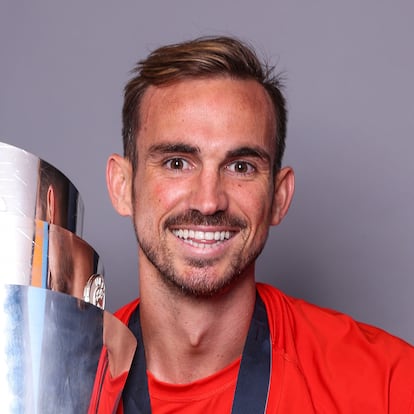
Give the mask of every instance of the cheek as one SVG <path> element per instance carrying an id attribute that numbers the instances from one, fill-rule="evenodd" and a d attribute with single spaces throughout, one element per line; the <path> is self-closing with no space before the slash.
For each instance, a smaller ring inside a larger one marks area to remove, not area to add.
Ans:
<path id="1" fill-rule="evenodd" d="M 272 206 L 272 198 L 270 195 L 270 190 L 268 186 L 244 186 L 241 184 L 237 184 L 234 188 L 235 190 L 232 195 L 232 197 L 239 207 L 249 218 L 252 222 L 252 224 L 259 225 L 263 222 L 266 223 L 268 218 L 270 217 Z"/>
<path id="2" fill-rule="evenodd" d="M 263 200 L 262 202 L 256 203 L 251 207 L 250 212 L 252 219 L 255 223 L 253 224 L 259 227 L 264 226 L 269 226 L 271 207 L 268 200 Z"/>
<path id="3" fill-rule="evenodd" d="M 154 201 L 158 203 L 158 204 L 167 208 L 173 206 L 182 196 L 182 192 L 177 186 L 172 183 L 165 182 L 163 183 L 159 183 L 153 186 L 152 194 L 150 196 Z"/>
<path id="4" fill-rule="evenodd" d="M 135 204 L 138 210 L 142 211 L 145 215 L 154 215 L 157 211 L 159 215 L 167 214 L 179 204 L 183 204 L 183 200 L 188 200 L 188 186 L 177 186 L 175 182 L 161 181 L 147 181 L 145 185 L 141 186 L 141 190 L 136 192 L 136 197 Z"/>

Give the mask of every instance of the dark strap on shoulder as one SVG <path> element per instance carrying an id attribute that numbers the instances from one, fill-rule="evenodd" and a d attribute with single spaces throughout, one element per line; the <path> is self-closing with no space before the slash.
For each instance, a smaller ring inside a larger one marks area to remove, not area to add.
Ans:
<path id="1" fill-rule="evenodd" d="M 270 379 L 271 354 L 270 335 L 266 310 L 262 300 L 257 293 L 254 311 L 242 356 L 233 404 L 232 414 L 256 414 L 265 413 L 268 395 Z M 146 369 L 145 354 L 143 346 L 142 335 L 139 319 L 139 311 L 138 306 L 130 318 L 128 325 L 136 337 L 138 344 L 125 387 L 123 393 L 123 402 L 124 414 L 150 414 L 151 412 Z"/>
<path id="2" fill-rule="evenodd" d="M 253 413 L 258 414 L 265 413 L 267 403 L 270 380 L 271 355 L 270 334 L 266 309 L 261 297 L 257 294 L 254 312 L 242 356 L 233 404 L 232 410 L 232 414 Z"/>
<path id="3" fill-rule="evenodd" d="M 129 321 L 128 326 L 137 338 L 137 346 L 133 360 L 123 392 L 123 406 L 124 414 L 151 414 L 150 399 L 148 389 L 145 354 L 143 345 L 142 334 L 139 315 L 139 306 L 137 306 Z"/>

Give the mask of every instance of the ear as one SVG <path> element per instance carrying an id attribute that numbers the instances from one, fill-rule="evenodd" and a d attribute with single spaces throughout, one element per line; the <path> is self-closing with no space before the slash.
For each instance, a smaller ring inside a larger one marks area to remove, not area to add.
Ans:
<path id="1" fill-rule="evenodd" d="M 132 216 L 132 179 L 133 181 L 131 163 L 125 158 L 117 154 L 112 154 L 109 158 L 107 164 L 106 176 L 108 192 L 112 203 L 116 211 L 123 216 Z"/>
<path id="2" fill-rule="evenodd" d="M 293 197 L 294 191 L 294 172 L 292 168 L 288 167 L 283 167 L 285 168 L 280 169 L 275 178 L 274 196 L 273 200 L 272 213 L 272 225 L 278 225 L 286 215 L 290 206 Z"/>

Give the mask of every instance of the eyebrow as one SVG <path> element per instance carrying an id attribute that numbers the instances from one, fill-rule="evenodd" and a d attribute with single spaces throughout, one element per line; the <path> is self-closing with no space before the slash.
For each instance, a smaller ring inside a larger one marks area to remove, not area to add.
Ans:
<path id="1" fill-rule="evenodd" d="M 271 158 L 269 154 L 261 148 L 259 147 L 254 147 L 244 146 L 246 147 L 236 148 L 238 149 L 228 151 L 226 155 L 227 155 L 228 158 L 249 157 L 253 157 L 258 158 L 269 163 L 271 162 Z"/>
<path id="2" fill-rule="evenodd" d="M 200 148 L 196 146 L 185 143 L 163 143 L 159 144 L 153 145 L 149 148 L 149 154 L 170 154 L 174 153 L 191 154 L 196 154 L 201 152 Z M 259 147 L 244 146 L 236 149 L 227 151 L 226 158 L 251 157 L 258 158 L 271 164 L 271 157 L 266 151 Z"/>
<path id="3" fill-rule="evenodd" d="M 199 147 L 183 143 L 177 143 L 171 144 L 167 143 L 163 143 L 163 144 L 152 145 L 149 149 L 149 153 L 153 153 L 154 154 L 158 153 L 162 154 L 175 153 L 193 154 L 201 152 Z"/>

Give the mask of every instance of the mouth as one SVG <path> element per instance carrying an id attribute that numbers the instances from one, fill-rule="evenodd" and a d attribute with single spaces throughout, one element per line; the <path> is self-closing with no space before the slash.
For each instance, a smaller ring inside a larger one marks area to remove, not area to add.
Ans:
<path id="1" fill-rule="evenodd" d="M 172 232 L 175 236 L 191 246 L 199 248 L 212 248 L 230 239 L 234 236 L 235 232 L 229 231 L 206 231 L 183 229 L 173 229 Z"/>

